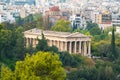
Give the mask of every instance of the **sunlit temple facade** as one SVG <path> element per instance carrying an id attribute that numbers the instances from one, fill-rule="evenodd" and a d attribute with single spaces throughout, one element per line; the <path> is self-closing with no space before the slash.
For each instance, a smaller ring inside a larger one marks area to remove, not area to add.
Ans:
<path id="1" fill-rule="evenodd" d="M 38 43 L 37 37 L 39 39 L 43 38 L 42 37 L 41 33 L 42 34 L 43 33 L 48 42 L 49 47 L 50 46 L 54 46 L 53 45 L 57 47 L 59 50 L 60 51 L 68 51 L 71 55 L 72 53 L 75 54 L 81 54 L 81 55 L 90 57 L 91 55 L 91 37 L 89 36 L 87 36 L 77 32 L 75 33 L 63 32 L 49 31 L 45 30 L 45 31 L 35 28 L 24 32 L 24 36 L 26 44 L 26 48 L 27 47 L 30 45 L 34 46 L 32 47 L 36 47 L 36 46 Z"/>

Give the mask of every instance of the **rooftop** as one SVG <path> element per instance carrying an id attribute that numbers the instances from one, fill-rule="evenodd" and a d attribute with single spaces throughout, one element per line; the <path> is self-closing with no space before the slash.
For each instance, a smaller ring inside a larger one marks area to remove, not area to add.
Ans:
<path id="1" fill-rule="evenodd" d="M 58 6 L 54 6 L 50 8 L 50 11 L 60 11 L 59 7 Z"/>
<path id="2" fill-rule="evenodd" d="M 26 34 L 32 34 L 41 35 L 42 31 L 44 35 L 54 36 L 61 37 L 89 37 L 91 36 L 87 36 L 78 32 L 73 33 L 67 32 L 59 32 L 55 31 L 43 30 L 36 28 L 32 29 L 31 29 L 24 32 Z"/>

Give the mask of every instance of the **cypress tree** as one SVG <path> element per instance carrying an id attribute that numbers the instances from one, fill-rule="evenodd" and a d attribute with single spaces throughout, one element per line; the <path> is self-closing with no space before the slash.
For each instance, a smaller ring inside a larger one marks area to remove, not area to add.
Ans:
<path id="1" fill-rule="evenodd" d="M 112 31 L 111 44 L 111 49 L 112 57 L 113 59 L 117 58 L 116 48 L 115 41 L 115 28 L 113 27 Z"/>

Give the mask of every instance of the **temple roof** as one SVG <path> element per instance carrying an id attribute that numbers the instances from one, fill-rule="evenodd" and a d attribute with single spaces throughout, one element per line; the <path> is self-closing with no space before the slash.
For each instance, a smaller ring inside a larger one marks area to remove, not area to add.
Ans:
<path id="1" fill-rule="evenodd" d="M 42 31 L 44 35 L 54 36 L 61 37 L 67 37 L 65 38 L 70 37 L 91 37 L 86 35 L 85 35 L 78 32 L 73 33 L 67 32 L 59 32 L 55 31 L 43 30 L 37 28 L 31 29 L 24 32 L 24 34 L 32 34 L 41 35 Z"/>

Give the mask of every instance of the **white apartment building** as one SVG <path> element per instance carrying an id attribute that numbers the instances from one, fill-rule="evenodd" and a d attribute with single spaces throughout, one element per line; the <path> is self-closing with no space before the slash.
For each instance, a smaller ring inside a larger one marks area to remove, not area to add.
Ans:
<path id="1" fill-rule="evenodd" d="M 10 10 L 7 10 L 7 6 L 9 6 L 5 3 L 1 2 L 0 5 L 0 23 L 5 22 L 6 22 L 6 21 L 11 23 L 14 22 L 15 22 L 15 18 L 14 18 L 12 13 L 10 8 Z"/>
<path id="2" fill-rule="evenodd" d="M 92 11 L 91 16 L 90 14 L 92 22 L 95 23 L 99 23 L 99 14 L 101 14 L 97 11 Z"/>
<path id="3" fill-rule="evenodd" d="M 80 28 L 85 29 L 86 27 L 86 22 L 84 18 L 84 17 L 79 14 L 74 15 L 70 16 L 70 19 L 69 19 L 71 23 L 72 28 L 76 29 Z"/>
<path id="4" fill-rule="evenodd" d="M 13 15 L 10 14 L 12 13 L 6 12 L 4 13 L 0 13 L 0 23 L 4 22 L 8 22 L 12 23 L 15 22 L 15 17 L 14 19 Z"/>
<path id="5" fill-rule="evenodd" d="M 120 26 L 120 14 L 112 14 L 112 25 L 119 26 Z"/>

